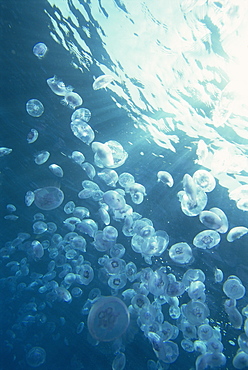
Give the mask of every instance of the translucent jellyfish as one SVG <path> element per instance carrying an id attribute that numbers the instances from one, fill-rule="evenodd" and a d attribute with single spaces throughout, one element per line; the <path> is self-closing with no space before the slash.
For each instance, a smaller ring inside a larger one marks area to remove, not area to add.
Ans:
<path id="1" fill-rule="evenodd" d="M 205 320 L 209 314 L 209 310 L 205 303 L 204 303 L 200 301 L 190 301 L 184 306 L 183 307 L 183 314 L 192 325 L 196 325 L 197 326 L 203 324 Z"/>
<path id="2" fill-rule="evenodd" d="M 222 224 L 222 222 L 219 216 L 215 213 L 211 211 L 202 211 L 199 216 L 200 222 L 204 224 L 207 227 L 211 229 L 216 229 L 214 230 L 221 228 Z"/>
<path id="3" fill-rule="evenodd" d="M 30 191 L 28 191 L 25 196 L 25 204 L 28 206 L 32 206 L 30 205 L 34 202 L 35 196 L 34 192 Z"/>
<path id="4" fill-rule="evenodd" d="M 95 221 L 91 219 L 85 219 L 83 220 L 75 226 L 79 231 L 85 234 L 88 234 L 89 236 L 94 237 L 98 229 L 98 227 Z"/>
<path id="5" fill-rule="evenodd" d="M 155 348 L 153 347 L 154 350 L 159 360 L 160 360 L 168 364 L 172 363 L 176 361 L 179 355 L 179 351 L 178 346 L 177 344 L 171 341 L 161 341 L 159 346 Z"/>
<path id="6" fill-rule="evenodd" d="M 169 255 L 172 260 L 177 263 L 181 264 L 185 264 L 189 263 L 192 259 L 192 250 L 190 246 L 186 243 L 184 242 L 180 242 L 182 243 L 177 243 L 171 246 L 169 250 Z"/>
<path id="7" fill-rule="evenodd" d="M 132 175 L 129 173 L 123 172 L 125 173 L 121 173 L 119 176 L 118 183 L 119 181 L 120 186 L 125 187 L 123 188 L 127 188 L 129 189 L 132 184 L 135 183 L 135 179 L 134 179 L 133 175 Z"/>
<path id="8" fill-rule="evenodd" d="M 229 298 L 234 299 L 242 299 L 245 294 L 245 288 L 242 284 L 240 280 L 233 275 L 232 275 L 228 277 L 228 279 L 224 282 L 223 286 L 223 290 L 224 292 Z"/>
<path id="9" fill-rule="evenodd" d="M 44 43 L 40 42 L 36 44 L 35 44 L 33 48 L 33 54 L 39 58 L 37 59 L 42 59 L 46 54 L 48 50 L 47 46 Z"/>
<path id="10" fill-rule="evenodd" d="M 211 173 L 205 170 L 198 170 L 193 174 L 193 178 L 196 184 L 200 186 L 205 192 L 210 192 L 215 188 L 216 184 L 216 183 L 215 179 Z"/>
<path id="11" fill-rule="evenodd" d="M 94 161 L 97 166 L 101 168 L 105 167 L 110 168 L 116 168 L 122 165 L 126 160 L 128 156 L 128 155 L 123 148 L 119 142 L 112 140 L 110 140 L 103 144 L 104 143 L 94 142 L 92 145 L 92 149 L 95 154 L 94 157 Z"/>
<path id="12" fill-rule="evenodd" d="M 11 153 L 12 151 L 12 149 L 4 147 L 0 147 L 0 157 L 2 157 Z"/>
<path id="13" fill-rule="evenodd" d="M 212 327 L 208 324 L 203 324 L 198 327 L 198 335 L 199 339 L 203 341 L 207 341 L 213 336 L 214 332 Z"/>
<path id="14" fill-rule="evenodd" d="M 188 291 L 187 291 L 190 298 L 195 300 L 200 299 L 203 295 L 205 290 L 205 286 L 203 282 L 199 281 L 193 281 L 195 282 L 191 282 L 190 287 L 189 285 Z"/>
<path id="15" fill-rule="evenodd" d="M 222 282 L 223 280 L 224 275 L 223 274 L 222 270 L 221 270 L 217 268 L 215 268 L 214 274 L 215 282 L 218 283 Z"/>
<path id="16" fill-rule="evenodd" d="M 73 213 L 74 209 L 75 211 L 75 203 L 72 201 L 70 201 L 66 203 L 64 207 L 64 211 L 66 214 L 70 214 Z"/>
<path id="17" fill-rule="evenodd" d="M 181 341 L 181 345 L 182 347 L 185 351 L 191 353 L 189 352 L 194 352 L 194 343 L 189 339 L 184 339 Z"/>
<path id="18" fill-rule="evenodd" d="M 88 122 L 90 120 L 91 116 L 91 111 L 90 113 L 89 109 L 85 108 L 78 108 L 80 109 L 76 109 L 73 113 L 71 117 L 71 121 L 74 121 L 76 119 L 82 120 L 86 122 Z"/>
<path id="19" fill-rule="evenodd" d="M 235 369 L 246 369 L 248 366 L 248 353 L 247 353 L 243 351 L 239 351 L 234 357 L 232 362 Z"/>
<path id="20" fill-rule="evenodd" d="M 96 171 L 93 165 L 88 162 L 83 162 L 85 163 L 81 164 L 81 167 L 86 173 L 89 178 L 89 179 L 93 180 L 96 174 Z"/>
<path id="21" fill-rule="evenodd" d="M 216 246 L 220 241 L 220 237 L 219 233 L 214 230 L 205 230 L 197 234 L 193 240 L 193 245 L 197 247 L 197 248 L 206 249 L 210 249 Z"/>
<path id="22" fill-rule="evenodd" d="M 94 276 L 94 271 L 90 265 L 85 263 L 81 266 L 76 278 L 76 281 L 81 284 L 85 285 L 89 285 L 89 283 L 93 280 Z"/>
<path id="23" fill-rule="evenodd" d="M 195 207 L 197 203 L 197 191 L 196 184 L 192 177 L 188 174 L 185 174 L 183 178 L 183 188 L 189 200 L 191 208 Z"/>
<path id="24" fill-rule="evenodd" d="M 59 188 L 51 186 L 41 188 L 34 191 L 34 193 L 35 197 L 34 202 L 37 207 L 42 210 L 51 210 L 55 209 L 61 205 L 64 199 L 64 195 L 62 191 Z"/>
<path id="25" fill-rule="evenodd" d="M 75 162 L 80 165 L 85 161 L 85 157 L 81 152 L 77 151 L 73 151 L 71 157 L 71 159 Z"/>
<path id="26" fill-rule="evenodd" d="M 38 367 L 44 363 L 46 359 L 46 353 L 44 349 L 40 347 L 32 347 L 27 354 L 26 359 L 28 365 L 32 367 Z"/>
<path id="27" fill-rule="evenodd" d="M 88 145 L 93 141 L 95 136 L 94 132 L 90 126 L 85 122 L 81 120 L 77 119 L 71 122 L 71 129 L 74 135 L 83 142 Z"/>
<path id="28" fill-rule="evenodd" d="M 238 344 L 241 350 L 242 350 L 247 353 L 248 353 L 248 338 L 246 334 L 244 333 L 242 333 L 238 338 Z"/>
<path id="29" fill-rule="evenodd" d="M 47 83 L 50 88 L 56 95 L 61 96 L 65 96 L 67 93 L 72 91 L 74 89 L 70 86 L 66 87 L 64 83 L 59 78 L 58 80 L 57 76 L 54 76 L 54 77 L 47 79 Z"/>
<path id="30" fill-rule="evenodd" d="M 74 109 L 83 104 L 83 100 L 79 94 L 69 91 L 71 92 L 67 92 L 64 97 L 61 101 L 61 105 L 62 104 L 66 106 L 68 105 L 69 108 Z"/>
<path id="31" fill-rule="evenodd" d="M 219 232 L 220 233 L 226 233 L 228 229 L 229 225 L 228 224 L 228 220 L 226 215 L 220 208 L 214 207 L 209 209 L 211 210 L 210 211 L 216 214 L 221 220 L 222 226 L 219 228 L 215 230 Z"/>
<path id="32" fill-rule="evenodd" d="M 108 284 L 112 289 L 116 291 L 123 288 L 126 284 L 127 280 L 127 278 L 125 274 L 117 274 L 115 275 L 111 275 L 108 280 Z"/>
<path id="33" fill-rule="evenodd" d="M 98 90 L 104 88 L 105 88 L 111 83 L 114 81 L 114 77 L 110 75 L 102 75 L 95 79 L 95 81 L 93 83 L 92 88 L 93 86 L 93 90 Z"/>
<path id="34" fill-rule="evenodd" d="M 106 342 L 111 341 L 119 337 L 124 334 L 129 324 L 130 319 L 129 312 L 126 306 L 123 301 L 116 297 L 111 296 L 109 297 L 100 297 L 93 305 L 90 310 L 87 321 L 88 329 L 93 338 L 97 340 Z"/>
<path id="35" fill-rule="evenodd" d="M 115 356 L 115 357 L 112 364 L 112 370 L 123 370 L 125 368 L 126 362 L 126 357 L 124 353 L 120 352 Z"/>
<path id="36" fill-rule="evenodd" d="M 49 164 L 49 168 L 52 173 L 56 176 L 62 178 L 63 176 L 63 170 L 59 165 L 55 164 L 51 164 L 50 166 Z"/>
<path id="37" fill-rule="evenodd" d="M 44 249 L 42 244 L 39 241 L 35 240 L 31 243 L 31 249 L 30 253 L 35 260 L 38 260 L 43 257 L 44 253 Z"/>
<path id="38" fill-rule="evenodd" d="M 239 199 L 236 204 L 238 209 L 245 211 L 248 211 L 248 198 L 241 198 L 243 199 Z"/>
<path id="39" fill-rule="evenodd" d="M 202 190 L 200 186 L 196 185 L 195 191 L 196 193 L 195 203 L 192 202 L 191 197 L 184 191 L 179 192 L 178 195 L 179 199 L 181 203 L 181 208 L 183 212 L 184 213 L 188 216 L 195 216 L 199 214 L 205 207 L 207 203 L 207 194 Z"/>
<path id="40" fill-rule="evenodd" d="M 248 230 L 248 228 L 241 226 L 237 227 L 235 227 L 230 230 L 227 235 L 227 240 L 228 242 L 232 242 L 237 239 L 240 239 L 243 235 L 247 234 Z"/>
<path id="41" fill-rule="evenodd" d="M 207 367 L 214 368 L 219 368 L 225 365 L 226 363 L 226 358 L 223 353 L 214 353 L 206 352 L 198 357 L 196 361 L 196 370 L 201 370 L 209 368 Z"/>
<path id="42" fill-rule="evenodd" d="M 47 231 L 47 224 L 45 222 L 41 221 L 38 221 L 34 223 L 33 226 L 33 230 L 35 234 L 42 234 Z"/>
<path id="43" fill-rule="evenodd" d="M 106 185 L 110 186 L 115 187 L 118 180 L 118 175 L 116 171 L 111 169 L 104 169 L 100 172 L 98 172 L 98 176 L 104 181 Z"/>
<path id="44" fill-rule="evenodd" d="M 31 129 L 27 136 L 27 140 L 28 144 L 34 143 L 37 140 L 38 136 L 38 131 L 35 129 Z"/>
<path id="45" fill-rule="evenodd" d="M 241 328 L 243 324 L 243 318 L 242 316 L 236 307 L 236 302 L 234 299 L 230 299 L 225 301 L 224 306 L 225 311 L 227 314 L 232 327 L 236 328 L 237 329 L 241 329 Z"/>
<path id="46" fill-rule="evenodd" d="M 26 104 L 26 110 L 28 114 L 34 117 L 39 117 L 43 114 L 44 110 L 44 106 L 43 105 L 39 100 L 35 99 L 30 99 Z"/>
<path id="47" fill-rule="evenodd" d="M 105 192 L 103 196 L 103 201 L 111 208 L 115 210 L 122 209 L 124 208 L 126 204 L 125 199 L 119 192 L 112 190 L 108 190 L 110 191 Z"/>
<path id="48" fill-rule="evenodd" d="M 35 159 L 34 160 L 37 165 L 39 165 L 43 164 L 49 159 L 50 155 L 51 154 L 47 151 L 42 151 L 38 152 L 35 156 Z"/>
<path id="49" fill-rule="evenodd" d="M 157 174 L 158 182 L 162 182 L 170 187 L 172 187 L 174 183 L 174 181 L 170 173 L 169 173 L 165 171 L 159 171 Z"/>

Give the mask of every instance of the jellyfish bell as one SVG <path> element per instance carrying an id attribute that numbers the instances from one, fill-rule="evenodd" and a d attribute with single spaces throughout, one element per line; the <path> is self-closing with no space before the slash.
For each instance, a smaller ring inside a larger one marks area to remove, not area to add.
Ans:
<path id="1" fill-rule="evenodd" d="M 47 186 L 49 187 L 40 188 L 34 191 L 34 203 L 39 209 L 44 210 L 51 210 L 55 209 L 61 205 L 64 199 L 64 193 L 59 188 L 51 186 Z"/>
<path id="2" fill-rule="evenodd" d="M 193 174 L 193 178 L 196 184 L 200 186 L 205 192 L 210 192 L 215 189 L 216 183 L 215 179 L 213 176 L 209 171 L 203 170 L 198 170 Z"/>
<path id="3" fill-rule="evenodd" d="M 113 166 L 114 162 L 112 152 L 108 145 L 98 142 L 93 142 L 91 146 L 92 149 L 95 154 L 94 160 L 96 164 L 100 162 L 103 167 L 109 167 Z"/>
<path id="4" fill-rule="evenodd" d="M 247 234 L 248 230 L 248 228 L 241 226 L 237 227 L 235 227 L 230 230 L 227 235 L 227 240 L 228 242 L 232 242 L 236 240 L 237 239 L 239 239 L 246 234 Z"/>
<path id="5" fill-rule="evenodd" d="M 43 114 L 44 110 L 44 107 L 42 103 L 37 99 L 30 99 L 26 104 L 26 109 L 27 113 L 33 117 L 39 117 Z"/>
<path id="6" fill-rule="evenodd" d="M 162 182 L 170 187 L 172 187 L 174 183 L 174 182 L 173 178 L 169 172 L 165 171 L 159 171 L 157 174 L 158 182 Z"/>
<path id="7" fill-rule="evenodd" d="M 221 228 L 222 224 L 221 218 L 215 213 L 211 211 L 202 211 L 199 216 L 200 222 L 202 223 L 207 227 L 215 230 Z"/>
<path id="8" fill-rule="evenodd" d="M 82 105 L 83 101 L 83 100 L 80 95 L 74 92 L 70 91 L 65 94 L 63 99 L 61 100 L 61 104 L 67 106 L 67 104 L 69 108 L 73 109 L 77 108 L 77 107 Z"/>
<path id="9" fill-rule="evenodd" d="M 225 213 L 219 208 L 215 207 L 211 208 L 210 207 L 210 212 L 212 212 L 216 214 L 221 220 L 222 225 L 221 226 L 221 227 L 215 230 L 219 232 L 220 233 L 226 233 L 228 229 L 229 226 L 227 217 Z"/>
<path id="10" fill-rule="evenodd" d="M 113 76 L 109 75 L 102 75 L 98 77 L 97 77 L 93 83 L 92 88 L 93 86 L 93 90 L 98 90 L 104 88 L 105 88 L 115 80 Z"/>
<path id="11" fill-rule="evenodd" d="M 38 367 L 42 365 L 45 362 L 46 358 L 46 354 L 45 350 L 41 347 L 32 347 L 27 354 L 26 359 L 28 365 L 32 367 Z"/>
<path id="12" fill-rule="evenodd" d="M 56 76 L 52 77 L 47 79 L 47 83 L 50 88 L 56 95 L 61 96 L 65 96 L 68 92 L 72 92 L 73 88 L 70 86 L 66 87 L 66 86 L 63 81 L 62 81 Z"/>
<path id="13" fill-rule="evenodd" d="M 95 136 L 94 132 L 90 126 L 85 122 L 79 119 L 75 119 L 75 120 L 71 122 L 71 129 L 74 135 L 83 142 L 88 145 L 90 145 L 93 140 L 94 140 Z M 83 159 L 82 156 L 81 159 Z"/>
<path id="14" fill-rule="evenodd" d="M 102 296 L 93 304 L 90 310 L 87 321 L 88 329 L 92 337 L 98 341 L 107 342 L 112 341 L 122 336 L 125 332 L 129 325 L 130 319 L 129 311 L 126 306 L 122 300 L 116 297 L 112 296 Z"/>
<path id="15" fill-rule="evenodd" d="M 33 48 L 33 53 L 38 59 L 42 59 L 46 54 L 48 50 L 47 46 L 44 43 L 40 42 L 36 44 L 35 44 Z"/>
<path id="16" fill-rule="evenodd" d="M 181 243 L 177 243 L 171 246 L 169 250 L 169 255 L 172 260 L 177 263 L 182 264 L 186 264 L 192 261 L 192 250 L 190 246 L 187 243 L 183 242 L 179 242 Z"/>
<path id="17" fill-rule="evenodd" d="M 206 249 L 210 249 L 216 246 L 220 241 L 220 237 L 219 233 L 214 230 L 205 230 L 197 234 L 193 240 L 193 245 L 197 247 L 197 248 Z"/>

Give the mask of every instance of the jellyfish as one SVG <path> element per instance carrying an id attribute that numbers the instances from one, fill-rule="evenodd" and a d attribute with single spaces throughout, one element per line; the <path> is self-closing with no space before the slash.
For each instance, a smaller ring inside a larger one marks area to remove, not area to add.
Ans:
<path id="1" fill-rule="evenodd" d="M 51 210 L 55 209 L 61 205 L 64 199 L 64 195 L 62 191 L 59 188 L 51 186 L 47 186 L 49 187 L 40 188 L 34 191 L 35 198 L 34 199 L 34 203 L 39 209 L 44 210 Z"/>
<path id="2" fill-rule="evenodd" d="M 50 155 L 51 154 L 47 151 L 42 151 L 38 152 L 35 156 L 35 159 L 34 160 L 37 165 L 39 165 L 43 164 L 49 159 Z"/>
<path id="3" fill-rule="evenodd" d="M 187 291 L 190 298 L 195 300 L 200 299 L 203 295 L 204 297 L 205 286 L 203 282 L 199 281 L 192 281 Z"/>
<path id="4" fill-rule="evenodd" d="M 27 113 L 33 117 L 39 117 L 43 114 L 44 110 L 44 107 L 42 103 L 37 99 L 30 99 L 26 104 L 26 109 Z"/>
<path id="5" fill-rule="evenodd" d="M 53 164 L 49 165 L 49 168 L 52 173 L 56 176 L 62 178 L 63 176 L 63 169 L 59 166 L 56 164 Z"/>
<path id="6" fill-rule="evenodd" d="M 228 242 L 232 242 L 237 239 L 239 239 L 246 234 L 247 234 L 248 230 L 248 228 L 241 226 L 237 227 L 235 227 L 230 230 L 227 235 L 227 240 Z"/>
<path id="7" fill-rule="evenodd" d="M 207 194 L 202 190 L 200 186 L 196 185 L 195 188 L 195 197 L 196 195 L 195 202 L 197 203 L 192 203 L 192 201 L 188 194 L 184 191 L 179 192 L 178 195 L 179 199 L 181 203 L 181 208 L 183 212 L 184 213 L 188 216 L 195 216 L 199 214 L 205 207 L 207 203 Z"/>
<path id="8" fill-rule="evenodd" d="M 224 306 L 225 311 L 227 314 L 232 327 L 236 328 L 237 329 L 241 329 L 241 328 L 243 324 L 243 318 L 242 316 L 236 307 L 236 303 L 235 300 L 231 299 L 225 301 Z"/>
<path id="9" fill-rule="evenodd" d="M 207 341 L 213 336 L 214 332 L 213 328 L 208 324 L 203 324 L 198 327 L 198 335 L 199 339 L 203 341 Z"/>
<path id="10" fill-rule="evenodd" d="M 242 299 L 245 294 L 245 288 L 237 277 L 233 275 L 232 275 L 228 277 L 228 279 L 224 282 L 223 286 L 223 290 L 224 292 L 229 298 L 234 299 Z"/>
<path id="11" fill-rule="evenodd" d="M 75 120 L 71 122 L 71 129 L 74 135 L 83 142 L 88 145 L 90 145 L 92 141 L 93 141 L 95 136 L 94 132 L 90 126 L 85 122 L 81 120 L 77 119 L 75 119 Z"/>
<path id="12" fill-rule="evenodd" d="M 0 148 L 0 157 L 2 157 L 11 153 L 12 151 L 12 149 L 11 148 L 1 147 Z"/>
<path id="13" fill-rule="evenodd" d="M 219 228 L 215 230 L 219 232 L 217 233 L 226 233 L 228 229 L 229 225 L 228 224 L 228 220 L 226 215 L 220 208 L 214 207 L 212 208 L 210 208 L 210 212 L 212 212 L 216 214 L 221 220 L 222 226 Z"/>
<path id="14" fill-rule="evenodd" d="M 215 188 L 216 184 L 216 183 L 215 179 L 211 173 L 205 170 L 198 170 L 193 174 L 193 178 L 196 184 L 200 186 L 205 192 L 210 192 Z"/>
<path id="15" fill-rule="evenodd" d="M 47 46 L 44 43 L 40 42 L 36 44 L 35 44 L 33 48 L 33 54 L 39 58 L 37 59 L 42 59 L 46 54 L 48 50 Z"/>
<path id="16" fill-rule="evenodd" d="M 211 211 L 202 211 L 199 216 L 200 222 L 204 224 L 207 227 L 211 229 L 218 229 L 222 226 L 222 222 L 219 216 L 215 213 Z"/>
<path id="17" fill-rule="evenodd" d="M 186 304 L 183 308 L 183 314 L 192 325 L 198 325 L 196 326 L 203 324 L 205 320 L 209 314 L 210 313 L 208 308 L 206 304 L 200 301 L 194 301 L 192 300 Z"/>
<path id="18" fill-rule="evenodd" d="M 96 166 L 99 161 L 105 167 L 109 167 L 113 166 L 114 162 L 112 152 L 108 145 L 107 144 L 103 144 L 99 142 L 93 142 L 91 146 L 93 151 L 95 154 L 95 160 Z"/>
<path id="19" fill-rule="evenodd" d="M 32 347 L 27 354 L 26 359 L 28 365 L 32 367 L 38 367 L 43 364 L 46 360 L 46 354 L 45 350 L 41 347 Z"/>
<path id="20" fill-rule="evenodd" d="M 242 351 L 237 352 L 237 353 L 233 359 L 233 361 L 232 362 L 235 369 L 246 369 L 248 366 L 248 353 L 241 350 Z"/>
<path id="21" fill-rule="evenodd" d="M 210 249 L 216 246 L 220 241 L 220 236 L 218 232 L 214 230 L 205 230 L 197 234 L 193 240 L 193 245 L 197 247 L 197 248 L 206 249 Z"/>
<path id="22" fill-rule="evenodd" d="M 79 94 L 78 94 L 74 92 L 70 91 L 66 93 L 64 97 L 61 101 L 61 105 L 62 104 L 66 106 L 68 105 L 69 108 L 73 109 L 77 108 L 77 107 L 82 105 L 83 101 L 83 100 Z"/>
<path id="23" fill-rule="evenodd" d="M 120 352 L 118 353 L 117 353 L 113 361 L 112 366 L 112 370 L 124 370 L 126 363 L 126 357 L 124 353 Z"/>
<path id="24" fill-rule="evenodd" d="M 54 76 L 54 77 L 47 79 L 47 83 L 50 88 L 56 95 L 61 96 L 65 96 L 68 92 L 72 92 L 73 88 L 70 86 L 66 87 L 64 83 L 59 78 L 58 80 L 57 76 Z"/>
<path id="25" fill-rule="evenodd" d="M 105 88 L 111 83 L 114 81 L 114 77 L 110 75 L 102 75 L 95 79 L 95 81 L 93 83 L 92 88 L 93 86 L 93 90 L 98 90 L 104 88 Z"/>
<path id="26" fill-rule="evenodd" d="M 78 223 L 77 223 L 76 227 L 79 231 L 92 237 L 94 237 L 98 229 L 98 227 L 95 221 L 91 219 L 85 219 Z"/>
<path id="27" fill-rule="evenodd" d="M 85 161 L 85 157 L 81 152 L 77 151 L 73 151 L 71 155 L 71 159 L 76 163 L 80 165 Z"/>
<path id="28" fill-rule="evenodd" d="M 27 136 L 27 140 L 28 144 L 32 144 L 33 143 L 37 140 L 38 136 L 38 131 L 35 129 L 31 129 Z"/>
<path id="29" fill-rule="evenodd" d="M 34 202 L 35 196 L 34 192 L 30 191 L 28 191 L 25 195 L 25 204 L 28 206 L 32 206 L 30 205 Z"/>
<path id="30" fill-rule="evenodd" d="M 218 283 L 222 282 L 223 280 L 223 275 L 224 277 L 222 270 L 221 270 L 217 268 L 215 268 L 214 274 L 215 282 Z"/>
<path id="31" fill-rule="evenodd" d="M 73 113 L 71 117 L 71 121 L 74 121 L 76 119 L 82 120 L 86 122 L 88 122 L 89 121 L 91 117 L 91 113 L 89 109 L 85 108 L 79 108 L 77 109 L 76 109 Z"/>
<path id="32" fill-rule="evenodd" d="M 170 173 L 169 173 L 165 171 L 159 171 L 157 174 L 158 182 L 162 182 L 170 187 L 172 187 L 174 183 L 174 181 Z"/>
<path id="33" fill-rule="evenodd" d="M 102 296 L 93 304 L 90 310 L 87 321 L 88 328 L 91 335 L 94 338 L 98 341 L 108 342 L 120 337 L 124 334 L 126 330 L 129 325 L 130 317 L 129 312 L 126 306 L 121 299 L 113 296 Z"/>
<path id="34" fill-rule="evenodd" d="M 192 250 L 190 246 L 186 243 L 184 242 L 180 242 L 182 243 L 177 243 L 171 246 L 169 250 L 169 255 L 172 260 L 177 263 L 181 264 L 185 264 L 189 263 L 192 259 Z"/>
<path id="35" fill-rule="evenodd" d="M 103 196 L 103 201 L 111 208 L 115 210 L 123 209 L 124 208 L 126 204 L 125 199 L 121 194 L 114 190 L 110 190 L 106 192 L 105 192 Z"/>
<path id="36" fill-rule="evenodd" d="M 185 174 L 183 178 L 183 188 L 189 200 L 190 205 L 191 209 L 195 207 L 197 203 L 197 198 L 196 200 L 197 195 L 197 191 L 196 184 L 194 180 L 189 174 Z"/>
<path id="37" fill-rule="evenodd" d="M 93 180 L 96 175 L 96 171 L 93 165 L 88 162 L 85 162 L 81 164 L 81 167 L 86 173 L 89 178 L 89 179 Z"/>
<path id="38" fill-rule="evenodd" d="M 135 183 L 135 179 L 134 179 L 133 175 L 132 175 L 129 173 L 124 172 L 119 175 L 118 181 L 120 185 L 121 186 L 125 188 L 128 188 L 129 189 L 132 184 Z"/>
<path id="39" fill-rule="evenodd" d="M 116 171 L 115 170 L 107 169 L 108 168 L 104 169 L 100 172 L 98 172 L 98 176 L 104 181 L 106 185 L 114 187 L 116 187 L 116 184 L 118 180 L 118 175 Z"/>

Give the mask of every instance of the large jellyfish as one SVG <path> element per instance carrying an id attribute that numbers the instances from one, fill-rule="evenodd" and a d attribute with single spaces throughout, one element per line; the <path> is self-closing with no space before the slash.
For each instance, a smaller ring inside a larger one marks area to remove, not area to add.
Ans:
<path id="1" fill-rule="evenodd" d="M 112 296 L 106 297 L 102 296 L 94 303 L 89 313 L 87 322 L 89 331 L 93 338 L 97 339 L 96 340 L 105 342 L 112 341 L 117 338 L 124 334 L 129 324 L 130 318 L 129 312 L 126 306 L 121 299 Z"/>
<path id="2" fill-rule="evenodd" d="M 62 191 L 58 187 L 49 186 L 47 187 L 41 188 L 34 191 L 35 199 L 34 197 L 34 202 L 37 207 L 42 210 L 51 210 L 55 209 L 61 205 L 64 199 L 64 195 Z"/>

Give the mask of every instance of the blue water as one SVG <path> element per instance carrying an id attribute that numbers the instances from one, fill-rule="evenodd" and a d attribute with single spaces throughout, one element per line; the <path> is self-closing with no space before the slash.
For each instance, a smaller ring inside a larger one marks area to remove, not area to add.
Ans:
<path id="1" fill-rule="evenodd" d="M 12 148 L 12 153 L 0 158 L 1 216 L 0 238 L 1 242 L 0 305 L 0 369 L 31 369 L 26 360 L 27 353 L 33 347 L 40 346 L 46 350 L 46 361 L 38 369 L 93 369 L 110 370 L 114 356 L 113 343 L 94 343 L 88 332 L 86 315 L 81 312 L 91 289 L 98 287 L 104 295 L 111 295 L 111 290 L 105 282 L 98 278 L 98 258 L 104 254 L 94 249 L 91 237 L 87 239 L 87 251 L 84 255 L 95 271 L 95 277 L 88 286 L 80 286 L 84 294 L 70 303 L 62 301 L 47 303 L 46 296 L 38 291 L 40 285 L 27 289 L 20 284 L 25 283 L 27 288 L 34 280 L 34 273 L 45 274 L 50 260 L 47 249 L 41 260 L 35 261 L 23 249 L 17 248 L 9 258 L 5 256 L 4 247 L 21 232 L 30 233 L 30 240 L 47 240 L 51 235 L 34 236 L 32 227 L 34 214 L 41 212 L 34 204 L 28 208 L 23 200 L 27 191 L 48 186 L 56 186 L 63 190 L 65 197 L 63 205 L 56 209 L 43 212 L 46 222 L 55 222 L 62 237 L 68 232 L 62 224 L 67 216 L 63 211 L 64 204 L 71 200 L 90 209 L 91 216 L 102 230 L 105 224 L 99 219 L 97 202 L 80 200 L 77 195 L 82 188 L 81 182 L 88 179 L 86 173 L 68 158 L 77 149 L 94 165 L 92 149 L 73 136 L 70 125 L 72 110 L 60 103 L 61 98 L 49 89 L 46 80 L 55 75 L 74 88 L 83 99 L 83 106 L 93 113 L 89 122 L 95 133 L 95 140 L 103 143 L 109 140 L 117 140 L 129 155 L 126 162 L 116 170 L 118 174 L 129 172 L 135 177 L 135 181 L 145 186 L 147 195 L 140 205 L 131 203 L 130 197 L 126 196 L 126 202 L 132 206 L 134 211 L 151 220 L 156 230 L 166 230 L 170 239 L 169 246 L 182 241 L 187 242 L 193 249 L 194 261 L 188 266 L 180 266 L 170 260 L 167 250 L 161 257 L 153 257 L 151 266 L 154 271 L 163 265 L 180 280 L 188 268 L 201 268 L 206 276 L 206 302 L 210 310 L 210 325 L 220 329 L 227 363 L 223 368 L 233 369 L 232 360 L 239 347 L 236 339 L 245 329 L 233 329 L 222 306 L 226 298 L 221 284 L 214 284 L 214 269 L 218 266 L 223 272 L 225 281 L 229 275 L 237 275 L 247 290 L 247 236 L 228 244 L 226 234 L 222 234 L 220 244 L 212 250 L 199 250 L 191 244 L 196 234 L 205 229 L 197 217 L 188 217 L 181 210 L 177 195 L 182 188 L 182 180 L 185 173 L 193 174 L 197 169 L 207 169 L 216 177 L 217 185 L 213 192 L 209 193 L 206 209 L 219 206 L 227 215 L 230 229 L 235 226 L 248 226 L 247 212 L 240 210 L 229 196 L 230 191 L 247 183 L 247 110 L 240 73 L 246 56 L 244 51 L 237 55 L 239 35 L 241 42 L 244 36 L 246 7 L 228 2 L 198 1 L 164 1 L 157 5 L 150 1 L 134 1 L 130 4 L 116 0 L 94 1 L 18 1 L 10 0 L 7 5 L 1 3 L 1 124 L 0 147 Z M 152 347 L 132 316 L 130 328 L 124 336 L 122 350 L 126 356 L 126 369 L 146 369 L 148 360 L 158 361 Z M 125 246 L 126 252 L 123 258 L 126 262 L 133 261 L 140 270 L 149 266 L 140 255 L 131 249 L 131 237 L 125 237 L 121 230 L 123 224 L 111 218 L 111 225 L 117 228 L 119 233 L 117 242 Z M 179 356 L 175 363 L 168 365 L 162 363 L 165 369 L 194 369 L 198 352 L 187 353 L 181 348 L 182 332 L 174 341 L 179 347 Z M 28 115 L 24 107 L 29 99 L 39 99 L 45 107 L 44 114 L 37 119 Z M 12 261 L 19 262 L 27 256 L 30 274 L 18 277 L 6 264 Z M 93 91 L 93 79 L 103 74 L 111 74 L 116 80 L 105 89 Z M 157 182 L 157 173 L 160 169 L 170 172 L 175 180 L 171 189 Z M 49 52 L 39 60 L 31 51 L 37 42 L 46 43 Z M 207 160 L 198 159 L 196 152 L 199 139 L 204 140 L 209 150 Z M 40 166 L 35 164 L 34 157 L 41 150 L 50 151 L 49 161 Z M 5 219 L 7 204 L 15 204 L 19 218 L 14 221 Z M 55 177 L 47 167 L 53 163 L 60 165 L 65 173 L 62 179 Z M 32 127 L 39 132 L 39 139 L 30 146 L 25 138 Z M 236 303 L 240 312 L 248 302 L 246 295 Z M 104 192 L 110 189 L 97 176 L 94 180 Z M 177 325 L 168 315 L 168 304 L 162 309 L 166 320 Z M 86 324 L 81 334 L 76 333 L 77 325 L 82 321 Z M 180 298 L 180 305 L 189 301 L 186 291 Z M 25 323 L 26 315 L 35 316 L 34 322 Z M 37 312 L 28 309 L 30 303 L 36 303 Z M 132 284 L 128 282 L 123 290 L 130 288 Z"/>

